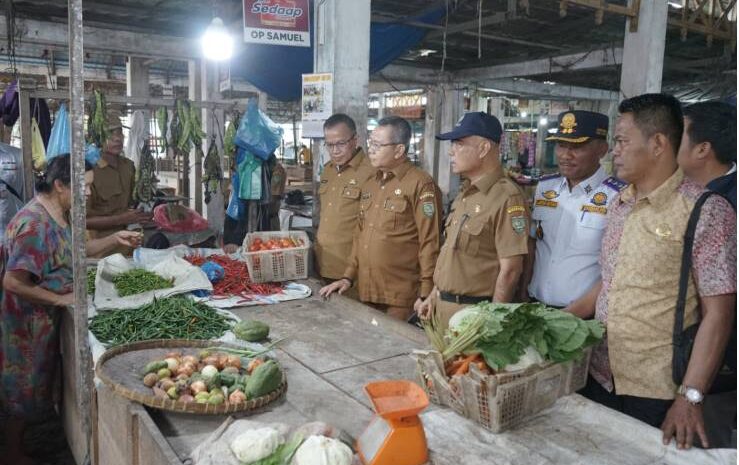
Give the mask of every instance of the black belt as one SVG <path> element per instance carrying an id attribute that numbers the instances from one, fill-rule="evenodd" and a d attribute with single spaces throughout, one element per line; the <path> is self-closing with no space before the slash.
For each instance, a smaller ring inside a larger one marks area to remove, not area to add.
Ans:
<path id="1" fill-rule="evenodd" d="M 483 297 L 474 296 L 458 295 L 440 291 L 440 296 L 441 300 L 454 303 L 461 304 L 469 304 L 471 305 L 486 301 L 492 301 L 492 298 L 488 296 L 481 296 Z"/>

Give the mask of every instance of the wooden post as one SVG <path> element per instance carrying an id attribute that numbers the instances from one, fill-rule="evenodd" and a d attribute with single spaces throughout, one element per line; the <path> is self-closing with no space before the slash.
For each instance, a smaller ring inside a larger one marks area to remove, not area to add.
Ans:
<path id="1" fill-rule="evenodd" d="M 68 0 L 69 46 L 70 68 L 70 109 L 72 176 L 72 263 L 74 279 L 74 346 L 76 350 L 76 365 L 67 369 L 76 373 L 76 390 L 79 424 L 77 425 L 85 439 L 84 444 L 77 445 L 75 458 L 79 464 L 89 458 L 91 428 L 90 415 L 91 411 L 92 363 L 88 335 L 88 319 L 86 277 L 86 189 L 84 177 L 85 172 L 84 119 L 84 86 L 83 17 L 82 0 Z"/>
<path id="2" fill-rule="evenodd" d="M 31 114 L 29 93 L 23 89 L 23 84 L 19 82 L 18 87 L 19 111 L 19 116 L 24 177 L 24 188 L 23 197 L 25 202 L 30 201 L 34 194 L 33 183 L 34 177 L 33 170 L 32 147 Z"/>

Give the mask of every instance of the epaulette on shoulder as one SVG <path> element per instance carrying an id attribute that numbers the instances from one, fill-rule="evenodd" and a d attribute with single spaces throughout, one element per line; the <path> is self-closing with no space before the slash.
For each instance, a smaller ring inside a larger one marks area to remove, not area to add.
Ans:
<path id="1" fill-rule="evenodd" d="M 539 182 L 546 181 L 554 179 L 560 178 L 563 176 L 559 173 L 554 173 L 546 175 L 540 177 L 539 180 Z"/>
<path id="2" fill-rule="evenodd" d="M 612 176 L 604 180 L 602 184 L 618 192 L 622 191 L 628 184 L 628 183 L 617 178 Z"/>

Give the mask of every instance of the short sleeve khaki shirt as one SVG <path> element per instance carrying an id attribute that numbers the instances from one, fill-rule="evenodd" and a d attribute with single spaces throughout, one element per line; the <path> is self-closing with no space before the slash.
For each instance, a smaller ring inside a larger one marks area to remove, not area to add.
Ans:
<path id="1" fill-rule="evenodd" d="M 527 254 L 527 246 L 530 217 L 521 189 L 498 169 L 486 175 L 473 184 L 467 181 L 453 203 L 446 222 L 445 231 L 446 238 L 439 255 L 434 275 L 434 282 L 440 291 L 460 295 L 484 297 L 493 297 L 500 268 L 500 259 Z"/>
<path id="2" fill-rule="evenodd" d="M 101 158 L 94 168 L 94 177 L 90 196 L 87 203 L 87 216 L 92 217 L 116 215 L 126 212 L 133 203 L 133 193 L 135 178 L 135 167 L 133 161 L 119 155 L 117 166 L 112 165 Z M 104 237 L 125 228 L 119 227 L 108 230 L 96 231 L 94 237 Z"/>
<path id="3" fill-rule="evenodd" d="M 320 218 L 315 249 L 319 272 L 322 277 L 332 279 L 339 279 L 343 276 L 347 266 L 352 247 L 353 235 L 356 227 L 359 210 L 361 187 L 375 172 L 363 151 L 359 149 L 349 163 L 339 167 L 331 161 L 325 165 L 321 177 L 319 190 L 320 202 Z"/>
<path id="4" fill-rule="evenodd" d="M 425 172 L 407 161 L 385 175 L 380 171 L 364 185 L 361 196 L 358 231 L 355 237 L 350 264 L 345 273 L 346 277 L 358 280 L 360 300 L 378 304 L 410 307 L 417 298 L 427 296 L 433 288 L 433 273 L 440 246 L 441 216 L 441 193 L 431 177 Z"/>

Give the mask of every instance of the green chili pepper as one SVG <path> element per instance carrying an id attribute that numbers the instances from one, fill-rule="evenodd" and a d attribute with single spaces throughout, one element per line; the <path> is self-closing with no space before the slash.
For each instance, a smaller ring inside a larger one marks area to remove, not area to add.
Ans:
<path id="1" fill-rule="evenodd" d="M 152 272 L 142 269 L 134 269 L 118 275 L 113 278 L 113 282 L 120 297 L 132 295 L 154 290 L 170 288 L 174 286 L 174 279 L 166 279 Z"/>
<path id="2" fill-rule="evenodd" d="M 233 323 L 230 319 L 204 304 L 196 302 L 187 297 L 177 296 L 165 299 L 158 299 L 150 304 L 134 309 L 101 312 L 89 320 L 89 329 L 101 343 L 111 346 L 150 339 L 216 339 L 230 329 Z"/>

